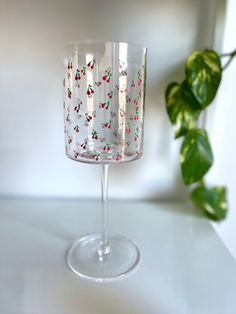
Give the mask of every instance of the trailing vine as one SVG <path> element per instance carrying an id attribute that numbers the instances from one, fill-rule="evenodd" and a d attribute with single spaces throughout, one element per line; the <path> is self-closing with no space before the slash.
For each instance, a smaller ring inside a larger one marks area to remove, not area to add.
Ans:
<path id="1" fill-rule="evenodd" d="M 165 95 L 167 112 L 175 133 L 175 138 L 184 137 L 180 150 L 179 160 L 180 164 L 183 181 L 185 185 L 193 185 L 191 192 L 191 198 L 194 204 L 202 210 L 211 220 L 221 220 L 225 218 L 228 210 L 227 193 L 225 186 L 216 186 L 210 187 L 205 184 L 205 176 L 213 164 L 213 153 L 211 148 L 206 130 L 198 127 L 198 122 L 200 114 L 211 104 L 216 95 L 221 82 L 222 72 L 229 66 L 236 54 L 236 50 L 220 55 L 214 51 L 208 49 L 202 52 L 195 51 L 189 56 L 185 65 L 185 80 L 181 83 L 172 82 L 167 86 Z M 222 67 L 221 59 L 228 58 Z"/>

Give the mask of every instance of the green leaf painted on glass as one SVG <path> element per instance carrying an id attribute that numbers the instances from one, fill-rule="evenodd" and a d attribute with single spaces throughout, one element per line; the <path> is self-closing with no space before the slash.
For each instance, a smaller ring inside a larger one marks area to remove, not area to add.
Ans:
<path id="1" fill-rule="evenodd" d="M 166 106 L 168 115 L 173 127 L 175 134 L 175 139 L 185 134 L 196 126 L 196 123 L 200 113 L 200 108 L 198 103 L 192 93 L 189 89 L 185 81 L 181 84 L 173 82 L 169 84 L 166 90 Z"/>
<path id="2" fill-rule="evenodd" d="M 187 133 L 181 147 L 180 154 L 180 162 L 183 180 L 186 185 L 189 185 L 195 182 L 200 180 L 204 176 L 211 166 L 213 162 L 213 156 L 206 131 L 199 129 L 193 129 Z"/>
<path id="3" fill-rule="evenodd" d="M 226 197 L 226 191 L 225 187 L 216 187 L 212 188 L 200 187 L 196 187 L 191 194 L 192 201 L 194 202 L 196 206 L 202 209 L 210 219 L 215 220 L 220 220 L 225 219 L 228 208 Z"/>
<path id="4" fill-rule="evenodd" d="M 194 95 L 197 100 L 200 104 L 202 108 L 206 107 L 211 103 L 215 96 L 219 85 L 221 80 L 221 74 L 222 70 L 221 67 L 221 63 L 219 55 L 215 51 L 209 50 L 205 50 L 204 52 L 200 52 L 196 51 L 192 53 L 188 59 L 185 67 L 186 73 L 187 83 Z"/>

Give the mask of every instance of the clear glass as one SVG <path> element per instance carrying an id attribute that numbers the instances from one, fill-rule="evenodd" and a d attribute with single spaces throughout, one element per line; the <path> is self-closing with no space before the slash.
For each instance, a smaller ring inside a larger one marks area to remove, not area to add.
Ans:
<path id="1" fill-rule="evenodd" d="M 141 157 L 143 146 L 143 137 L 144 107 L 146 72 L 146 48 L 135 44 L 92 41 L 72 43 L 67 47 L 65 61 L 64 96 L 65 147 L 67 156 L 72 159 L 77 161 L 102 165 L 102 227 L 101 234 L 90 235 L 78 240 L 71 246 L 67 258 L 68 265 L 75 273 L 83 277 L 99 281 L 107 281 L 122 277 L 130 272 L 137 264 L 139 260 L 139 252 L 135 244 L 124 237 L 110 234 L 108 227 L 107 195 L 108 187 L 108 172 L 109 164 L 126 162 L 135 160 Z"/>

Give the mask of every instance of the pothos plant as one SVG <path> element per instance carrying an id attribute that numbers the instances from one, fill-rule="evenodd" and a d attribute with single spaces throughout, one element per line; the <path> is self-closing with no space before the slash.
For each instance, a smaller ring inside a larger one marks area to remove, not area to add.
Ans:
<path id="1" fill-rule="evenodd" d="M 236 50 L 222 55 L 212 50 L 206 50 L 202 52 L 194 51 L 188 58 L 185 65 L 185 78 L 182 83 L 172 82 L 167 86 L 165 95 L 167 112 L 175 133 L 175 138 L 183 137 L 183 141 L 180 150 L 179 159 L 183 181 L 185 185 L 192 185 L 191 194 L 191 198 L 194 204 L 205 212 L 208 217 L 213 220 L 221 220 L 225 218 L 227 213 L 228 208 L 226 190 L 225 186 L 207 186 L 205 182 L 205 175 L 211 167 L 213 163 L 213 155 L 206 130 L 199 127 L 198 119 L 200 115 L 212 102 L 218 90 L 221 81 L 222 73 L 230 63 L 236 55 Z M 220 60 L 225 57 L 229 58 L 224 65 L 223 67 Z"/>

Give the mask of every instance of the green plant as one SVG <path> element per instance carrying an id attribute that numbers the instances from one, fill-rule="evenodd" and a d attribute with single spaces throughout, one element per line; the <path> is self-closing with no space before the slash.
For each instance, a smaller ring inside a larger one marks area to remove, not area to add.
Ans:
<path id="1" fill-rule="evenodd" d="M 212 50 L 206 50 L 202 52 L 194 51 L 188 58 L 185 67 L 185 80 L 181 83 L 172 82 L 167 86 L 165 95 L 167 112 L 175 133 L 175 138 L 185 137 L 181 146 L 179 158 L 184 185 L 190 185 L 194 184 L 191 194 L 191 198 L 194 204 L 205 212 L 208 217 L 213 220 L 221 220 L 225 218 L 228 208 L 226 193 L 226 188 L 222 186 L 216 187 L 207 187 L 204 178 L 213 163 L 213 155 L 206 130 L 198 128 L 198 120 L 200 115 L 212 102 L 218 90 L 221 81 L 222 73 L 230 63 L 236 55 L 236 50 L 226 54 L 220 55 L 216 52 Z M 221 58 L 228 57 L 228 59 L 224 66 L 221 65 Z"/>

